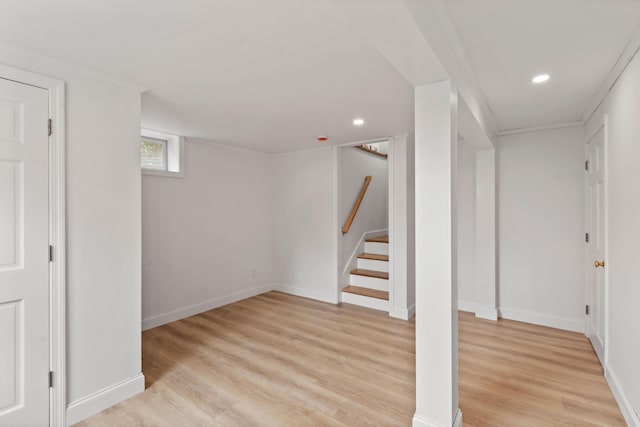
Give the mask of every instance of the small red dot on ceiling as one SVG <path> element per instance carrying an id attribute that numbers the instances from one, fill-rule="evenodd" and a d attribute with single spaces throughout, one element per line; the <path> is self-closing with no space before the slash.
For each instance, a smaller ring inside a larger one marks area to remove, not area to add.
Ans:
<path id="1" fill-rule="evenodd" d="M 317 139 L 317 141 L 322 142 L 326 142 L 328 139 L 328 137 L 324 136 L 318 136 Z"/>

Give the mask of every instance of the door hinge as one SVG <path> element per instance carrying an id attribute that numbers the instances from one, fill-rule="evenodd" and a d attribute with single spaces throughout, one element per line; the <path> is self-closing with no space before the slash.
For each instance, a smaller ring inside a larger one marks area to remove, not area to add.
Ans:
<path id="1" fill-rule="evenodd" d="M 51 136 L 52 134 L 52 120 L 50 119 L 48 119 L 48 136 Z"/>
<path id="2" fill-rule="evenodd" d="M 589 162 L 587 159 L 585 162 L 585 171 L 589 171 Z"/>
<path id="3" fill-rule="evenodd" d="M 589 243 L 590 239 L 589 233 L 585 233 L 585 242 L 588 243 Z"/>
<path id="4" fill-rule="evenodd" d="M 53 246 L 51 245 L 49 245 L 49 262 L 52 262 L 53 260 Z"/>
<path id="5" fill-rule="evenodd" d="M 48 376 L 49 388 L 53 388 L 53 372 L 51 371 L 49 371 Z"/>
<path id="6" fill-rule="evenodd" d="M 590 312 L 589 307 L 589 305 L 586 305 L 585 308 L 585 314 L 588 315 L 589 315 L 589 310 Z"/>

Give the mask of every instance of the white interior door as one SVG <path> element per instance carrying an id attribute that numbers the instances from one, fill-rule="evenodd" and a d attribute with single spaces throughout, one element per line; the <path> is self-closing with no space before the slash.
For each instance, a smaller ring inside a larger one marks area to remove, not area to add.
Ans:
<path id="1" fill-rule="evenodd" d="M 49 242 L 48 177 L 49 164 L 47 123 L 49 115 L 47 90 L 7 80 L 0 79 L 0 426 L 45 426 L 49 424 Z"/>
<path id="2" fill-rule="evenodd" d="M 589 240 L 588 255 L 588 322 L 587 333 L 598 356 L 604 367 L 605 313 L 605 282 L 604 278 L 605 260 L 605 220 L 604 216 L 605 208 L 605 185 L 604 128 L 601 128 L 590 140 L 587 147 L 588 153 L 588 188 L 587 195 L 588 199 L 587 210 Z"/>

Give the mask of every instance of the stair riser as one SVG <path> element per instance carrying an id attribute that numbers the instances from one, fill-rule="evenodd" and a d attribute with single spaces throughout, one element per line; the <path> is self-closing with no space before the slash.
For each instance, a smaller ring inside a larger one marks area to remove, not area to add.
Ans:
<path id="1" fill-rule="evenodd" d="M 366 242 L 365 243 L 365 252 L 367 253 L 383 255 L 389 255 L 389 245 L 388 243 Z"/>
<path id="2" fill-rule="evenodd" d="M 389 272 L 389 261 L 383 261 L 366 259 L 358 258 L 357 265 L 358 269 L 365 269 L 385 272 Z"/>
<path id="3" fill-rule="evenodd" d="M 383 279 L 351 274 L 349 283 L 350 285 L 363 287 L 373 289 L 384 291 L 389 291 L 389 284 L 387 279 Z"/>
<path id="4" fill-rule="evenodd" d="M 383 311 L 389 311 L 389 302 L 386 300 L 379 299 L 360 295 L 343 292 L 342 295 L 342 302 L 345 303 L 361 306 Z"/>

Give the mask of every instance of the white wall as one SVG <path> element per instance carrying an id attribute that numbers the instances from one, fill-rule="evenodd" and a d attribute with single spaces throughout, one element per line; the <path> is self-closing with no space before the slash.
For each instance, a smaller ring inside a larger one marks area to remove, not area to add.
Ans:
<path id="1" fill-rule="evenodd" d="M 141 375 L 140 295 L 141 291 L 141 237 L 139 150 L 140 106 L 140 92 L 136 89 L 98 76 L 83 69 L 2 46 L 0 51 L 2 63 L 67 82 L 66 107 L 67 153 L 66 157 L 67 261 L 67 401 L 71 406 L 69 421 L 76 421 L 80 413 L 102 408 L 94 399 L 83 400 L 92 394 L 125 381 L 129 381 L 127 390 L 134 393 L 144 388 L 144 379 Z"/>
<path id="2" fill-rule="evenodd" d="M 391 262 L 389 266 L 390 289 L 389 300 L 390 305 L 389 316 L 407 320 L 415 314 L 415 147 L 413 137 L 409 136 L 395 136 L 393 141 L 388 161 L 389 173 L 389 186 L 391 193 L 389 209 L 389 254 Z"/>
<path id="3" fill-rule="evenodd" d="M 271 156 L 249 151 L 239 150 L 202 141 L 187 139 L 185 148 L 186 164 L 185 178 L 176 178 L 142 175 L 142 245 L 143 249 L 142 316 L 144 329 L 172 321 L 264 292 L 274 280 L 273 213 L 273 160 Z"/>
<path id="4" fill-rule="evenodd" d="M 496 300 L 497 294 L 496 271 L 496 241 L 497 237 L 496 224 L 496 153 L 495 148 L 477 150 L 475 154 L 475 276 L 475 301 L 476 305 L 475 316 L 483 319 L 497 321 L 498 315 Z"/>
<path id="5" fill-rule="evenodd" d="M 497 158 L 498 180 L 498 246 L 499 258 L 498 281 L 498 303 L 502 317 L 584 332 L 584 297 L 585 291 L 583 262 L 584 256 L 584 197 L 583 128 L 575 127 L 507 136 L 498 138 Z"/>
<path id="6" fill-rule="evenodd" d="M 275 156 L 275 177 L 274 218 L 275 272 L 276 288 L 284 291 L 333 303 L 337 303 L 337 259 L 332 259 L 339 226 L 333 224 L 335 204 L 333 194 L 334 169 L 332 151 L 328 146 L 324 149 L 292 153 Z"/>
<path id="7" fill-rule="evenodd" d="M 364 233 L 388 228 L 388 160 L 380 156 L 366 152 L 355 147 L 344 147 L 340 149 L 339 164 L 340 171 L 339 180 L 340 194 L 339 211 L 339 224 L 341 228 L 347 219 L 360 192 L 366 176 L 373 177 L 349 232 L 340 236 L 340 255 L 339 270 L 343 270 Z M 342 285 L 348 285 L 348 274 L 343 280 Z M 356 266 L 352 265 L 349 271 Z"/>
<path id="8" fill-rule="evenodd" d="M 458 257 L 458 292 L 459 308 L 474 311 L 476 300 L 475 280 L 476 274 L 475 256 L 476 246 L 476 238 L 475 234 L 476 220 L 476 153 L 474 149 L 464 142 L 460 142 L 458 148 L 458 233 L 457 239 Z"/>
<path id="9" fill-rule="evenodd" d="M 415 269 L 416 262 L 415 249 L 416 246 L 415 241 L 416 236 L 415 229 L 416 220 L 415 215 L 416 211 L 415 196 L 415 169 L 416 165 L 415 158 L 415 145 L 412 139 L 406 144 L 406 153 L 405 157 L 406 165 L 406 185 L 404 189 L 406 196 L 406 209 L 407 217 L 406 231 L 407 247 L 406 252 L 407 264 L 407 307 L 415 313 L 416 296 Z M 396 194 L 401 193 L 397 189 Z"/>
<path id="10" fill-rule="evenodd" d="M 69 403 L 141 373 L 141 311 L 141 226 L 139 158 L 140 96 L 137 91 L 98 82 L 92 79 L 77 79 L 70 75 L 67 93 L 67 294 L 68 347 L 67 363 L 69 367 L 68 396 Z"/>
<path id="11" fill-rule="evenodd" d="M 640 152 L 640 58 L 636 56 L 588 123 L 588 132 L 594 130 L 607 114 L 608 120 L 606 147 L 608 206 L 608 252 L 606 262 L 609 292 L 607 339 L 608 352 L 606 369 L 608 378 L 629 425 L 640 426 L 640 365 L 640 298 L 640 271 L 638 267 L 638 243 L 640 239 L 640 169 L 638 163 Z"/>

